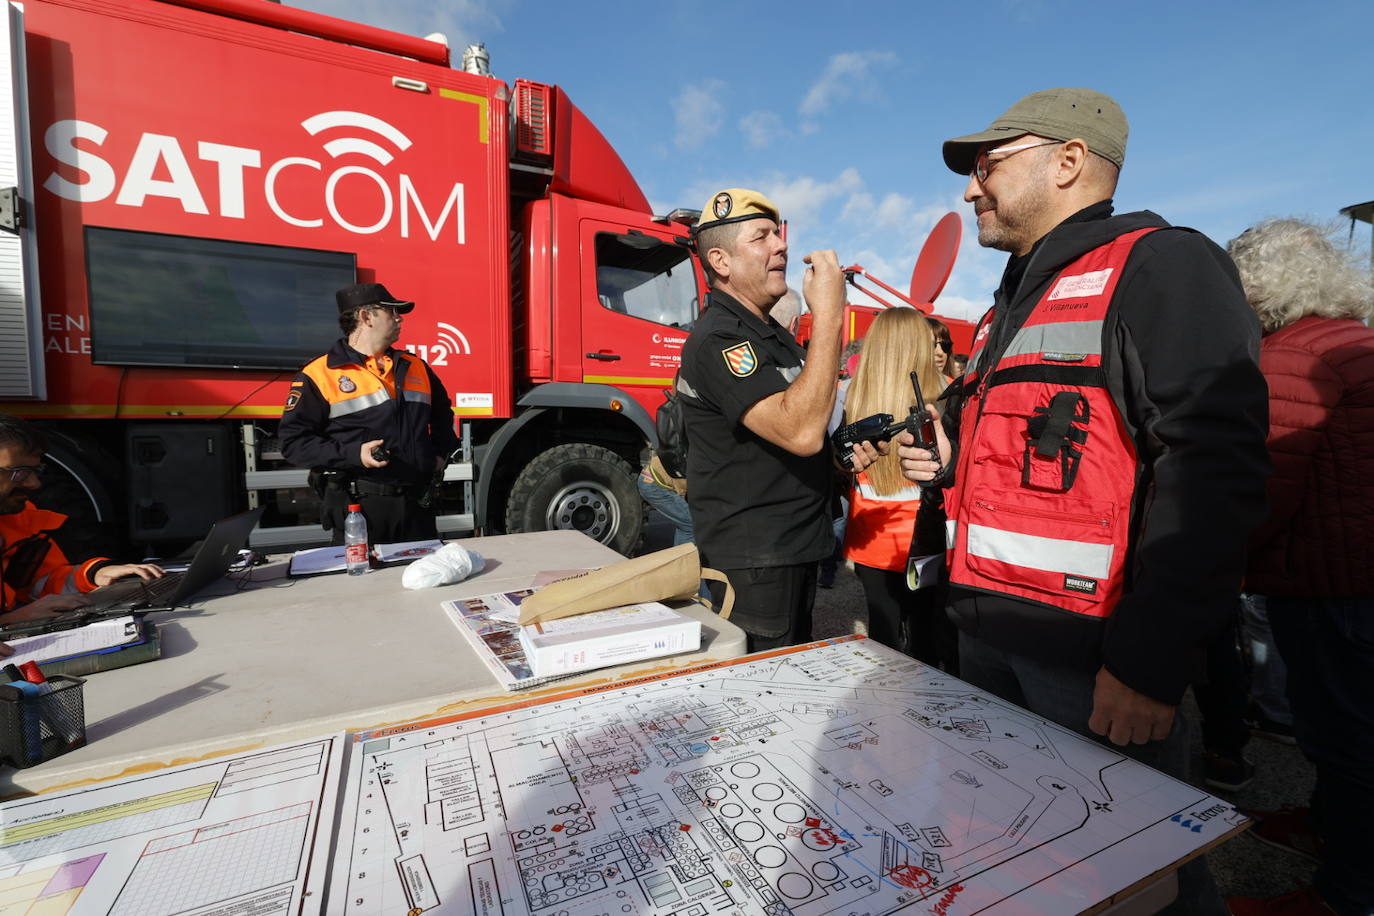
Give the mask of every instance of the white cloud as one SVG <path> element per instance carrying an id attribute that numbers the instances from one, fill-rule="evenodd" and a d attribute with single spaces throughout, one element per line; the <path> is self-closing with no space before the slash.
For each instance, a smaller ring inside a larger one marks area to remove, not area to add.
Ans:
<path id="1" fill-rule="evenodd" d="M 806 226 L 816 221 L 817 213 L 834 199 L 852 194 L 863 188 L 863 180 L 857 169 L 851 167 L 843 170 L 834 179 L 827 181 L 808 176 L 786 179 L 779 175 L 775 175 L 763 181 L 760 187 L 778 206 L 783 217 L 792 224 Z"/>
<path id="2" fill-rule="evenodd" d="M 674 144 L 680 149 L 688 149 L 698 147 L 720 131 L 725 109 L 716 96 L 726 87 L 721 80 L 708 80 L 698 84 L 690 84 L 684 87 L 673 103 L 675 126 Z"/>
<path id="3" fill-rule="evenodd" d="M 887 228 L 902 228 L 909 224 L 913 215 L 914 203 L 909 197 L 894 192 L 886 194 L 873 213 L 874 222 L 878 227 Z"/>
<path id="4" fill-rule="evenodd" d="M 755 148 L 764 148 L 786 133 L 781 117 L 773 111 L 757 110 L 745 115 L 739 122 L 739 127 L 750 147 Z"/>
<path id="5" fill-rule="evenodd" d="M 878 95 L 879 83 L 871 71 L 895 64 L 898 59 L 894 53 L 887 51 L 857 51 L 837 54 L 831 57 L 821 75 L 808 91 L 800 106 L 800 112 L 804 117 L 811 118 L 824 114 L 835 104 L 854 98 L 873 98 Z"/>
<path id="6" fill-rule="evenodd" d="M 841 222 L 862 224 L 867 222 L 874 207 L 874 200 L 872 194 L 866 191 L 858 191 L 850 196 L 840 214 Z"/>

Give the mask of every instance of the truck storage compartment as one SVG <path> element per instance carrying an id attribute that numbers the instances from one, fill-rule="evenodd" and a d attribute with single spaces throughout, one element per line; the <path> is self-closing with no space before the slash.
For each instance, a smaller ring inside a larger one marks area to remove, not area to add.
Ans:
<path id="1" fill-rule="evenodd" d="M 134 542 L 164 541 L 203 538 L 212 523 L 232 513 L 233 458 L 229 428 L 219 424 L 150 423 L 129 425 L 125 431 L 129 534 Z"/>

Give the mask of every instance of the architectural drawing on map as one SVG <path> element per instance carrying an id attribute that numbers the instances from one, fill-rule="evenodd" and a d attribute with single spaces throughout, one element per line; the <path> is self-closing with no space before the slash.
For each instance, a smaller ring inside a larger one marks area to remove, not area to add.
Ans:
<path id="1" fill-rule="evenodd" d="M 926 900 L 950 914 L 988 908 L 1051 878 L 1089 906 L 1234 829 L 1241 819 L 1230 806 L 866 640 L 840 642 L 508 711 L 355 735 L 328 912 L 342 914 L 441 913 L 468 914 L 656 913 L 676 916 L 889 913 Z M 1114 867 L 1102 849 L 1126 850 Z M 1203 829 L 1182 828 L 1177 814 Z"/>
<path id="2" fill-rule="evenodd" d="M 211 912 L 272 916 L 317 911 L 323 894 L 324 861 L 319 864 L 313 891 L 306 887 L 311 856 L 328 850 L 328 819 L 319 833 L 322 815 L 331 818 L 338 789 L 341 736 L 175 768 L 144 776 L 7 803 L 0 810 L 0 912 L 63 914 L 74 911 L 124 916 Z"/>

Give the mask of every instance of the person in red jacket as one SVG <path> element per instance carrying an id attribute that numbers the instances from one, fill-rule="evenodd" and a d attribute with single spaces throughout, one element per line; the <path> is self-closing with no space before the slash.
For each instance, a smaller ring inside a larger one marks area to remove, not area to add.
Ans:
<path id="1" fill-rule="evenodd" d="M 125 576 L 137 575 L 145 579 L 160 577 L 164 571 L 152 564 L 117 564 L 105 557 L 77 560 L 69 558 L 63 547 L 66 515 L 34 506 L 27 497 L 42 487 L 44 441 L 40 432 L 29 424 L 12 416 L 0 414 L 0 627 L 71 609 L 81 603 L 81 595 Z"/>
<path id="2" fill-rule="evenodd" d="M 1269 901 L 1232 900 L 1232 913 L 1374 913 L 1374 871 L 1369 862 L 1369 828 L 1374 822 L 1374 332 L 1365 323 L 1374 313 L 1374 295 L 1367 277 L 1320 227 L 1289 218 L 1261 222 L 1228 245 L 1262 329 L 1261 368 L 1269 384 L 1270 429 L 1268 439 L 1274 470 L 1268 486 L 1270 513 L 1252 537 L 1245 588 L 1265 596 L 1276 645 L 1288 668 L 1288 690 L 1297 742 L 1317 771 L 1309 821 L 1316 834 L 1303 836 L 1303 810 L 1263 815 L 1255 836 L 1320 859 L 1313 887 Z"/>

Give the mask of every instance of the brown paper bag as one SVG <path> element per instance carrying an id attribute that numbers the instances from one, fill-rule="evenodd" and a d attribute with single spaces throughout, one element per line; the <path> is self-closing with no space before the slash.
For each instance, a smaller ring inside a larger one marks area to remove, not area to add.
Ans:
<path id="1" fill-rule="evenodd" d="M 528 625 L 538 620 L 550 620 L 642 602 L 696 599 L 703 578 L 726 583 L 726 591 L 723 606 L 718 612 L 720 617 L 728 619 L 733 608 L 734 592 L 724 574 L 716 570 L 702 567 L 695 544 L 688 543 L 624 561 L 550 584 L 522 601 L 519 625 Z"/>

